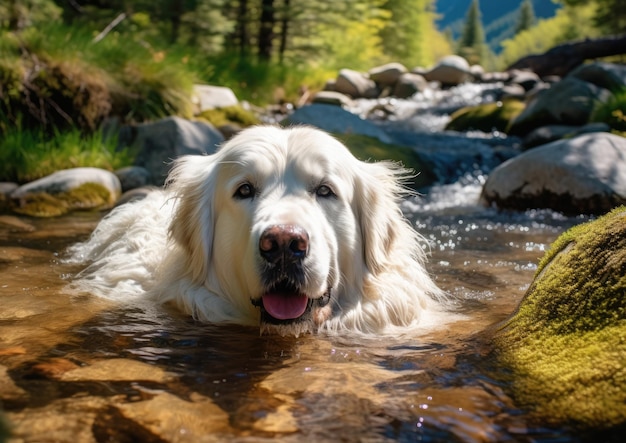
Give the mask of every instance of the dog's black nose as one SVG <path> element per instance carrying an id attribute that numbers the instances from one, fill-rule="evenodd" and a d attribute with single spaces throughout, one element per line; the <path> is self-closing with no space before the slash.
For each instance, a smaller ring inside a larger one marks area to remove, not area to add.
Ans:
<path id="1" fill-rule="evenodd" d="M 260 237 L 259 246 L 261 256 L 269 263 L 276 263 L 282 260 L 286 262 L 292 262 L 301 260 L 308 254 L 309 240 L 308 233 L 302 228 L 296 225 L 275 225 L 266 229 Z"/>

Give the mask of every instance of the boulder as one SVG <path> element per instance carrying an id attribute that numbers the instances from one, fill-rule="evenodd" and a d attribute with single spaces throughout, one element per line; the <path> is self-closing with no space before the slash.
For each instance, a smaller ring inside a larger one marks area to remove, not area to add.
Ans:
<path id="1" fill-rule="evenodd" d="M 538 94 L 536 98 L 530 102 L 524 111 L 512 122 L 509 133 L 522 136 L 536 128 L 550 124 L 583 125 L 587 123 L 598 101 L 606 102 L 610 96 L 610 92 L 592 84 L 572 77 L 568 77 L 557 83 L 550 88 Z"/>
<path id="2" fill-rule="evenodd" d="M 121 128 L 118 141 L 121 146 L 130 146 L 137 151 L 135 165 L 147 168 L 152 178 L 152 185 L 162 186 L 170 169 L 172 161 L 180 156 L 193 154 L 200 155 L 213 153 L 224 140 L 223 136 L 212 124 L 202 121 L 191 121 L 178 117 L 169 117 L 159 121 Z"/>
<path id="3" fill-rule="evenodd" d="M 121 184 L 116 175 L 111 172 L 102 169 L 87 167 L 61 170 L 42 178 L 19 187 L 10 194 L 13 211 L 28 215 L 41 217 L 58 216 L 77 209 L 102 209 L 111 207 L 121 195 Z"/>
<path id="4" fill-rule="evenodd" d="M 123 193 L 133 189 L 149 185 L 152 181 L 150 173 L 147 169 L 139 166 L 130 166 L 119 169 L 114 172 L 120 181 Z"/>
<path id="5" fill-rule="evenodd" d="M 538 75 L 533 72 L 524 70 L 513 70 L 510 72 L 511 78 L 509 79 L 510 83 L 519 85 L 523 87 L 525 91 L 530 91 L 541 81 Z"/>
<path id="6" fill-rule="evenodd" d="M 451 55 L 444 57 L 431 69 L 423 74 L 426 80 L 430 82 L 433 81 L 438 82 L 445 86 L 454 86 L 465 82 L 469 80 L 471 76 L 470 65 L 464 58 L 456 55 Z"/>
<path id="7" fill-rule="evenodd" d="M 589 123 L 582 126 L 560 125 L 548 125 L 537 128 L 530 132 L 522 141 L 522 149 L 526 150 L 552 142 L 564 138 L 572 138 L 580 134 L 599 132 L 610 132 L 611 127 L 607 124 L 602 122 L 597 122 L 595 123 Z"/>
<path id="8" fill-rule="evenodd" d="M 384 143 L 391 143 L 390 137 L 381 129 L 372 123 L 337 106 L 325 104 L 312 104 L 303 107 L 297 110 L 281 123 L 284 125 L 297 124 L 311 125 L 326 131 L 338 134 L 353 134 L 364 135 L 376 138 Z"/>
<path id="9" fill-rule="evenodd" d="M 407 73 L 407 68 L 400 63 L 393 62 L 395 63 L 389 63 L 372 69 L 368 72 L 369 78 L 379 85 L 382 88 L 389 86 L 394 86 L 402 74 Z"/>
<path id="10" fill-rule="evenodd" d="M 334 85 L 335 91 L 342 93 L 354 98 L 376 98 L 380 92 L 376 85 L 376 83 L 364 74 L 360 72 L 348 69 L 341 69 Z"/>
<path id="11" fill-rule="evenodd" d="M 451 115 L 451 119 L 444 129 L 462 132 L 473 130 L 483 131 L 489 133 L 493 131 L 505 132 L 511 120 L 519 114 L 524 108 L 524 103 L 518 100 L 508 100 L 489 103 L 463 108 L 455 112 Z"/>
<path id="12" fill-rule="evenodd" d="M 596 214 L 603 213 L 620 204 L 626 203 L 626 138 L 608 133 L 594 133 L 581 135 L 572 139 L 559 140 L 528 151 L 503 163 L 491 172 L 483 188 L 481 199 L 487 204 L 494 204 L 500 208 L 522 210 L 537 208 L 548 208 L 568 214 Z"/>
<path id="13" fill-rule="evenodd" d="M 576 226 L 560 236 L 540 262 L 535 278 L 515 313 L 496 330 L 493 340 L 499 371 L 493 376 L 501 378 L 506 373 L 506 381 L 517 404 L 543 423 L 555 426 L 571 426 L 592 432 L 588 441 L 594 441 L 603 434 L 599 431 L 623 430 L 626 420 L 626 207 L 621 207 L 594 221 Z"/>
<path id="14" fill-rule="evenodd" d="M 594 84 L 600 88 L 607 89 L 611 91 L 616 91 L 626 87 L 626 66 L 611 63 L 601 62 L 595 62 L 582 65 L 572 71 L 568 76 L 575 78 Z"/>
<path id="15" fill-rule="evenodd" d="M 407 72 L 402 74 L 397 80 L 393 89 L 392 96 L 403 99 L 408 98 L 419 92 L 425 91 L 428 87 L 428 83 L 422 75 Z"/>
<path id="16" fill-rule="evenodd" d="M 234 93 L 230 88 L 217 86 L 205 85 L 193 85 L 192 102 L 194 106 L 194 113 L 198 114 L 204 111 L 212 109 L 229 107 L 238 105 L 239 101 Z"/>

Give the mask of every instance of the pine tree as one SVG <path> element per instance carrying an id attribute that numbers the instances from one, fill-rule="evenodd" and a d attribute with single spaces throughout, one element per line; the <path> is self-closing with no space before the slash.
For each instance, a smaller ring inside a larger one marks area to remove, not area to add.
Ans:
<path id="1" fill-rule="evenodd" d="M 478 0 L 473 0 L 468 10 L 462 33 L 458 45 L 458 53 L 467 59 L 472 64 L 479 63 L 486 58 L 487 52 L 484 29 L 482 23 L 479 2 Z"/>
<path id="2" fill-rule="evenodd" d="M 536 19 L 532 2 L 531 0 L 524 0 L 520 6 L 518 19 L 515 31 L 515 35 L 530 28 L 535 24 Z"/>

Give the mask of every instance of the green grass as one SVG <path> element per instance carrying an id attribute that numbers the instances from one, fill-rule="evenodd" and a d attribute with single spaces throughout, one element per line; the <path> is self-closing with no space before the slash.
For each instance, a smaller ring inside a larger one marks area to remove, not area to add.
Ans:
<path id="1" fill-rule="evenodd" d="M 172 115 L 191 116 L 191 90 L 198 77 L 182 57 L 180 51 L 165 51 L 129 37 L 113 33 L 95 44 L 93 32 L 80 26 L 51 25 L 27 28 L 19 34 L 4 32 L 0 36 L 0 114 L 15 123 L 18 115 L 24 116 L 20 122 L 27 127 L 44 126 L 48 129 L 77 127 L 89 131 L 96 130 L 106 117 L 114 115 L 127 122 L 138 122 L 157 119 Z"/>
<path id="2" fill-rule="evenodd" d="M 591 118 L 591 121 L 608 123 L 607 124 L 611 127 L 612 131 L 620 135 L 626 136 L 626 88 L 614 92 L 611 98 L 605 103 L 598 104 Z"/>
<path id="3" fill-rule="evenodd" d="M 62 132 L 56 131 L 52 137 L 41 131 L 37 132 L 14 129 L 7 132 L 0 142 L 0 181 L 14 181 L 20 183 L 31 181 L 48 175 L 58 170 L 79 167 L 90 166 L 113 170 L 132 164 L 133 154 L 130 150 L 116 151 L 117 140 L 113 138 L 104 139 L 100 130 L 85 136 L 78 129 Z"/>

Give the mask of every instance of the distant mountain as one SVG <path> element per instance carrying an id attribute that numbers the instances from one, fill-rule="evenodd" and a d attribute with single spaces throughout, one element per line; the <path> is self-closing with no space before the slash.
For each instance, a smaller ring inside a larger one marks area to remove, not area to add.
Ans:
<path id="1" fill-rule="evenodd" d="M 500 42 L 513 36 L 518 17 L 519 10 L 522 0 L 479 0 L 483 26 L 488 44 L 494 52 L 499 53 L 501 49 Z M 435 0 L 436 10 L 440 18 L 436 21 L 438 29 L 442 31 L 449 29 L 455 39 L 459 37 L 465 22 L 467 12 L 473 0 Z M 553 17 L 560 6 L 551 0 L 532 0 L 536 19 Z"/>

